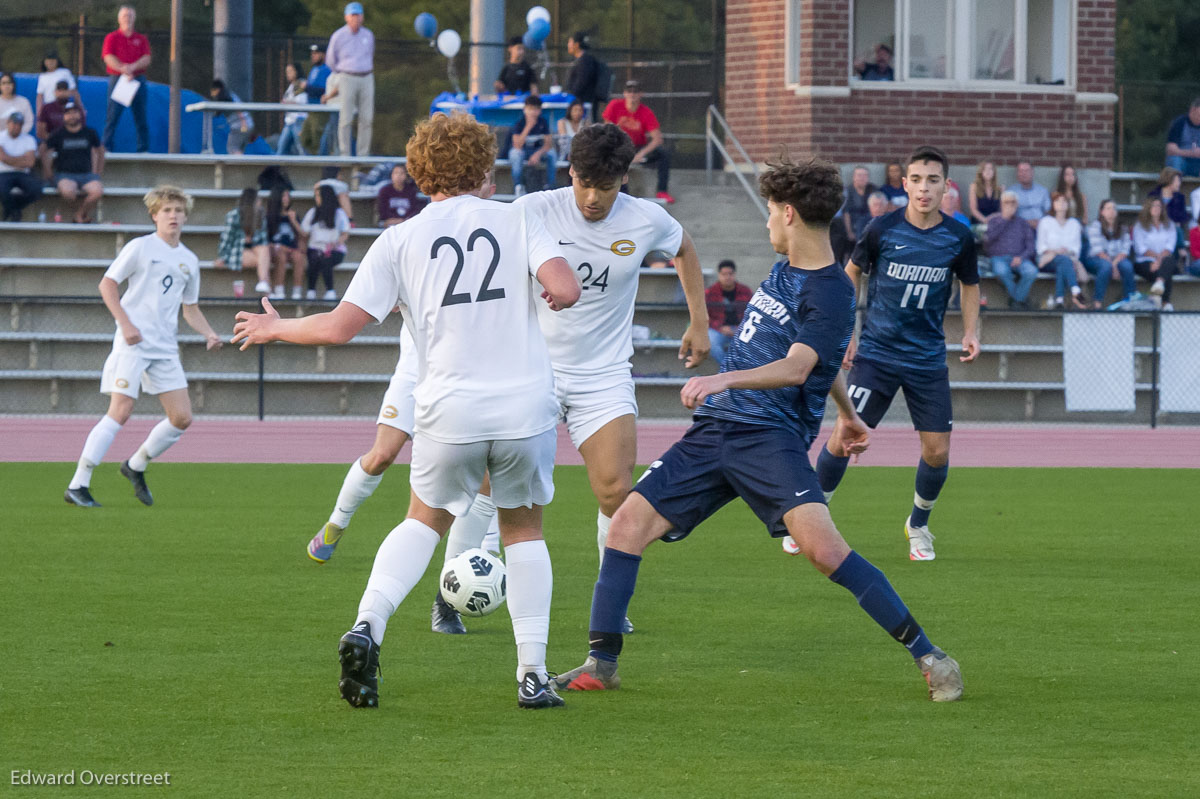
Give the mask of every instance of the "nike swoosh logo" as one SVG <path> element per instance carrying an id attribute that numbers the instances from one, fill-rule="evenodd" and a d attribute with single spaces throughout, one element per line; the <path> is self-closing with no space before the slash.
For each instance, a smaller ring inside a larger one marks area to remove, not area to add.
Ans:
<path id="1" fill-rule="evenodd" d="M 566 246 L 573 245 L 576 243 L 569 241 L 565 241 L 559 240 L 558 243 L 561 246 Z"/>
<path id="2" fill-rule="evenodd" d="M 602 643 L 604 639 L 589 639 L 589 645 L 593 645 L 597 644 Z"/>
<path id="3" fill-rule="evenodd" d="M 904 249 L 909 245 L 895 245 L 895 250 L 900 250 Z"/>
<path id="4" fill-rule="evenodd" d="M 797 497 L 801 497 L 808 493 L 809 493 L 810 490 L 806 490 L 803 492 L 795 492 L 795 496 Z"/>

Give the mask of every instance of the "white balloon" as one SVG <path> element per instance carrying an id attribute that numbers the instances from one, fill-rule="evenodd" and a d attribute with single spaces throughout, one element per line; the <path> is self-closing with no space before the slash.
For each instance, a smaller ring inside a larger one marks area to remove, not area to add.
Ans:
<path id="1" fill-rule="evenodd" d="M 440 53 L 448 58 L 453 58 L 459 51 L 461 47 L 461 37 L 455 30 L 444 30 L 437 36 L 437 47 Z"/>
<path id="2" fill-rule="evenodd" d="M 526 17 L 527 26 L 531 26 L 536 19 L 543 19 L 547 22 L 550 22 L 551 16 L 549 11 L 544 6 L 535 6 L 529 10 Z"/>

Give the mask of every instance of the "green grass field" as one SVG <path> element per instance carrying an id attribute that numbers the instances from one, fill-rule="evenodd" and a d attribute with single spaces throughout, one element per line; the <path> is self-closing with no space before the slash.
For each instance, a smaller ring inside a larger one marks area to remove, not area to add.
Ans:
<path id="1" fill-rule="evenodd" d="M 320 567 L 306 559 L 303 546 L 326 516 L 345 471 L 343 466 L 154 465 L 148 477 L 159 504 L 144 509 L 111 463 L 98 469 L 91 488 L 105 508 L 90 512 L 61 502 L 70 464 L 2 464 L 0 486 L 6 518 L 0 582 L 4 604 L 4 676 L 0 692 L 0 777 L 8 788 L 11 771 L 171 772 L 172 788 L 116 790 L 194 796 L 569 797 L 1200 796 L 1197 608 L 1199 548 L 1195 472 L 1146 470 L 968 469 L 954 470 L 932 521 L 939 556 L 933 564 L 910 564 L 901 528 L 912 494 L 912 469 L 852 469 L 831 510 L 850 543 L 886 572 L 932 638 L 962 663 L 967 692 L 959 704 L 933 705 L 912 659 L 859 609 L 850 595 L 797 558 L 786 557 L 742 503 L 730 505 L 683 543 L 650 548 L 630 613 L 639 631 L 626 639 L 620 692 L 567 695 L 565 709 L 527 713 L 516 708 L 515 653 L 506 611 L 468 622 L 468 637 L 431 635 L 428 610 L 439 570 L 434 567 L 392 620 L 384 646 L 380 710 L 352 711 L 337 695 L 336 641 L 352 622 L 378 543 L 404 512 L 407 468 L 396 467 L 360 512 L 332 562 Z M 582 661 L 596 560 L 593 501 L 580 466 L 558 469 L 558 496 L 545 515 L 556 580 L 549 663 L 565 671 Z M 29 788 L 35 796 L 69 789 Z"/>

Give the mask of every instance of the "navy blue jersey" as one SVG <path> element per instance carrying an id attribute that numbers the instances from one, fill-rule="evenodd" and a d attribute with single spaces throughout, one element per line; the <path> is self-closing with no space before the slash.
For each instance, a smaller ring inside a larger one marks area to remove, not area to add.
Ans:
<path id="1" fill-rule="evenodd" d="M 695 414 L 749 424 L 782 427 L 804 438 L 806 449 L 817 438 L 827 396 L 838 373 L 854 327 L 854 288 L 841 267 L 835 264 L 816 270 L 797 269 L 784 260 L 775 264 L 770 274 L 752 296 L 720 371 L 750 370 L 784 358 L 794 343 L 806 344 L 816 352 L 819 360 L 803 384 L 767 390 L 731 389 L 709 396 Z"/>
<path id="2" fill-rule="evenodd" d="M 868 277 L 867 311 L 857 351 L 859 357 L 914 369 L 943 369 L 946 364 L 946 349 L 943 322 L 955 277 L 968 286 L 979 283 L 976 249 L 973 234 L 966 225 L 944 216 L 938 225 L 923 231 L 909 223 L 902 208 L 871 221 L 855 248 L 851 259 Z"/>

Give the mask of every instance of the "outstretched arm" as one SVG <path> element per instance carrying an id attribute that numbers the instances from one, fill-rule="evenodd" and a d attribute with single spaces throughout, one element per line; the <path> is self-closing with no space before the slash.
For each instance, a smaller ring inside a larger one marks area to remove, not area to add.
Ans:
<path id="1" fill-rule="evenodd" d="M 790 348 L 787 355 L 783 358 L 753 369 L 729 371 L 710 376 L 690 378 L 681 391 L 681 400 L 686 408 L 695 409 L 711 394 L 716 394 L 728 389 L 750 389 L 765 390 L 803 384 L 819 360 L 815 350 L 805 344 L 795 343 Z"/>
<path id="2" fill-rule="evenodd" d="M 688 233 L 684 231 L 680 248 L 675 258 L 676 271 L 685 295 L 690 317 L 689 326 L 683 336 L 678 356 L 680 360 L 685 360 L 685 367 L 690 369 L 699 365 L 707 357 L 711 346 L 707 331 L 709 324 L 707 306 L 705 301 L 703 276 L 698 256 L 693 242 Z"/>
<path id="3" fill-rule="evenodd" d="M 241 350 L 246 350 L 250 345 L 281 341 L 304 345 L 342 344 L 348 342 L 373 319 L 366 311 L 351 303 L 341 301 L 332 311 L 293 319 L 282 319 L 266 297 L 262 302 L 265 313 L 255 314 L 244 311 L 238 313 L 231 343 L 242 343 Z"/>

